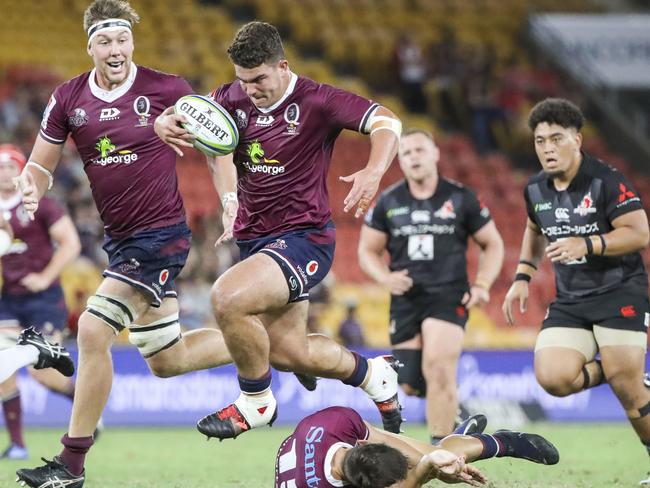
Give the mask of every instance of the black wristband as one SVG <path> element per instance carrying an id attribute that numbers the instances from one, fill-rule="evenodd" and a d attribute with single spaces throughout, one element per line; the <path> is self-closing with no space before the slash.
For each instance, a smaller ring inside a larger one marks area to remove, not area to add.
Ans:
<path id="1" fill-rule="evenodd" d="M 587 249 L 587 255 L 592 255 L 594 250 L 593 247 L 593 243 L 590 238 L 589 236 L 585 236 L 584 239 Z"/>
<path id="2" fill-rule="evenodd" d="M 604 255 L 607 247 L 606 241 L 603 235 L 599 233 L 598 237 L 600 238 L 601 242 L 601 250 L 600 255 Z"/>
<path id="3" fill-rule="evenodd" d="M 519 260 L 519 264 L 523 264 L 531 267 L 535 270 L 537 270 L 537 266 L 532 262 L 527 260 L 520 259 L 522 260 Z"/>
<path id="4" fill-rule="evenodd" d="M 531 275 L 524 273 L 516 273 L 514 281 L 523 281 L 530 282 L 530 281 L 532 277 Z"/>

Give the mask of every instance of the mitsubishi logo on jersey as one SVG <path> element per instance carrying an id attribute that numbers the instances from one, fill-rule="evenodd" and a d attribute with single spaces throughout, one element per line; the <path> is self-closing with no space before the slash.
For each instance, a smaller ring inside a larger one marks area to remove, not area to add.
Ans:
<path id="1" fill-rule="evenodd" d="M 452 199 L 449 199 L 443 203 L 443 204 L 434 214 L 435 217 L 443 219 L 451 219 L 456 218 L 455 210 Z"/>
<path id="2" fill-rule="evenodd" d="M 618 200 L 619 204 L 630 198 L 634 198 L 635 194 L 631 191 L 627 190 L 626 186 L 622 183 L 620 183 L 619 186 L 620 194 Z"/>
<path id="3" fill-rule="evenodd" d="M 102 109 L 100 114 L 99 121 L 103 121 L 114 120 L 119 119 L 120 111 L 119 109 L 115 108 L 105 108 L 107 109 Z"/>
<path id="4" fill-rule="evenodd" d="M 578 214 L 583 217 L 590 213 L 594 213 L 598 210 L 593 206 L 593 200 L 590 192 L 588 192 L 583 198 L 580 204 L 574 209 L 573 213 Z"/>

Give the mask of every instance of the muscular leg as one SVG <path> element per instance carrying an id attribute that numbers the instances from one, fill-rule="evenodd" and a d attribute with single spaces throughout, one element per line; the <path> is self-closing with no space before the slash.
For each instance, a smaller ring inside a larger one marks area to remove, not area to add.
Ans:
<path id="1" fill-rule="evenodd" d="M 392 348 L 394 356 L 404 365 L 400 368 L 398 378 L 399 384 L 402 390 L 406 395 L 411 396 L 424 397 L 426 394 L 426 383 L 422 374 L 422 338 L 421 334 L 417 334 L 416 336 L 400 343 L 394 344 Z"/>
<path id="2" fill-rule="evenodd" d="M 426 398 L 427 402 L 427 423 L 430 434 L 434 437 L 444 437 L 453 431 L 454 421 L 458 408 L 456 377 L 458 360 L 462 350 L 464 331 L 460 326 L 449 322 L 431 318 L 426 318 L 422 324 L 422 341 L 423 347 L 422 370 L 427 386 Z"/>
<path id="3" fill-rule="evenodd" d="M 79 326 L 77 339 L 79 352 L 76 386 L 76 394 L 74 400 L 68 435 L 72 437 L 82 437 L 91 436 L 95 429 L 108 398 L 112 384 L 113 369 L 110 349 L 116 338 L 115 331 L 99 318 L 86 310 L 79 318 Z M 98 295 L 104 294 L 121 297 L 130 303 L 141 315 L 148 307 L 148 301 L 144 295 L 125 283 L 107 277 L 96 291 Z"/>
<path id="4" fill-rule="evenodd" d="M 0 401 L 2 401 L 3 412 L 5 420 L 5 425 L 10 437 L 10 443 L 21 447 L 25 447 L 22 431 L 22 409 L 19 389 L 15 373 L 0 385 Z"/>
<path id="5" fill-rule="evenodd" d="M 202 328 L 188 332 L 182 334 L 182 339 L 172 346 L 145 359 L 153 374 L 160 377 L 170 377 L 180 375 L 192 371 L 212 368 L 232 362 L 221 331 L 217 329 Z M 170 316 L 178 314 L 178 301 L 174 298 L 166 298 L 159 308 L 151 308 L 137 321 L 139 325 L 145 326 Z"/>
<path id="6" fill-rule="evenodd" d="M 271 257 L 262 253 L 258 253 L 233 266 L 217 280 L 211 291 L 211 302 L 215 316 L 233 360 L 241 377 L 252 379 L 260 378 L 268 372 L 270 343 L 268 334 L 258 316 L 269 311 L 282 309 L 288 302 L 289 292 L 284 276 L 280 268 Z"/>
<path id="7" fill-rule="evenodd" d="M 276 369 L 303 373 L 321 377 L 339 379 L 343 380 L 349 377 L 354 370 L 356 361 L 354 355 L 348 350 L 329 337 L 319 334 L 307 334 L 307 313 L 309 304 L 306 300 L 288 305 L 283 311 L 264 314 L 261 318 L 266 325 L 271 346 L 270 358 L 273 365 Z"/>
<path id="8" fill-rule="evenodd" d="M 75 385 L 74 381 L 70 378 L 64 376 L 56 370 L 48 369 L 35 370 L 34 368 L 29 368 L 28 371 L 31 376 L 39 383 L 54 392 L 62 395 L 72 400 L 74 395 Z"/>
<path id="9" fill-rule="evenodd" d="M 650 404 L 650 392 L 642 383 L 645 364 L 645 351 L 643 347 L 633 346 L 602 346 L 600 350 L 604 372 L 610 386 L 625 410 L 632 426 L 650 454 Z"/>
<path id="10" fill-rule="evenodd" d="M 602 370 L 598 362 L 593 360 L 597 350 L 596 343 L 592 332 L 588 330 L 565 327 L 555 327 L 542 330 L 539 334 L 535 350 L 535 372 L 539 384 L 550 394 L 561 397 L 570 395 L 599 384 L 603 381 Z"/>

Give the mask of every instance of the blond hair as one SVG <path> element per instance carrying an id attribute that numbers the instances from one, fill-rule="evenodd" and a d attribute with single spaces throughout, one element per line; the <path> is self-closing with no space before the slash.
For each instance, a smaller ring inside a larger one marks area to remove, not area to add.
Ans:
<path id="1" fill-rule="evenodd" d="M 124 0 L 95 0 L 85 11 L 83 21 L 84 30 L 87 31 L 94 24 L 99 21 L 107 19 L 123 19 L 129 21 L 132 25 L 140 21 L 140 18 L 136 11 L 131 7 L 128 1 Z"/>

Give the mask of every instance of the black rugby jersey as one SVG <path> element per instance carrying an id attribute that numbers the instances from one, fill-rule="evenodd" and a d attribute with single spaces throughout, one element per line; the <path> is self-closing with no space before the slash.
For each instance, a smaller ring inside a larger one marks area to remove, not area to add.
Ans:
<path id="1" fill-rule="evenodd" d="M 583 153 L 583 159 L 577 174 L 566 190 L 557 191 L 553 183 L 553 178 L 541 172 L 531 177 L 524 191 L 528 216 L 540 229 L 549 242 L 575 236 L 581 237 L 607 233 L 613 229 L 611 222 L 622 214 L 644 208 L 637 193 L 625 176 L 614 168 L 599 160 Z M 607 292 L 624 284 L 639 287 L 639 291 L 645 294 L 647 290 L 647 276 L 640 253 L 637 252 L 617 257 L 589 256 L 564 264 L 558 262 L 554 263 L 557 293 L 557 298 L 567 300 Z"/>
<path id="2" fill-rule="evenodd" d="M 414 282 L 412 292 L 424 291 L 430 293 L 453 289 L 468 289 L 468 284 L 466 254 L 468 237 L 476 232 L 491 220 L 489 209 L 482 205 L 472 191 L 460 184 L 441 177 L 433 196 L 427 199 L 416 199 L 410 194 L 406 180 L 399 181 L 381 193 L 374 208 L 367 216 L 365 222 L 370 227 L 388 234 L 387 249 L 390 255 L 390 270 L 407 269 Z"/>

